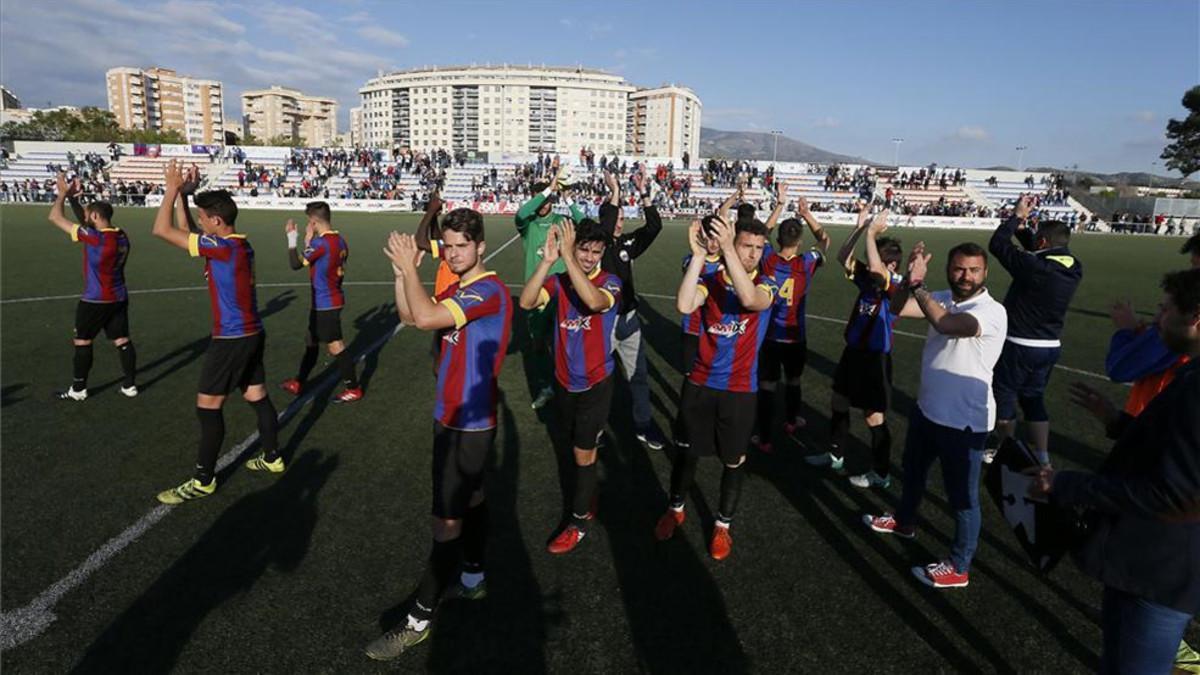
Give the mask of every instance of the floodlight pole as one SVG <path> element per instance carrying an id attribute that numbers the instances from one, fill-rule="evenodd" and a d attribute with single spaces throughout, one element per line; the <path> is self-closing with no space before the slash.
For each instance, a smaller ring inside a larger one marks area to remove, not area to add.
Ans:
<path id="1" fill-rule="evenodd" d="M 1020 145 L 1015 148 L 1018 152 L 1018 172 L 1023 171 L 1023 152 L 1029 147 L 1024 145 Z"/>
<path id="2" fill-rule="evenodd" d="M 898 171 L 899 168 L 899 161 L 898 163 L 900 145 L 904 142 L 904 138 L 892 138 L 891 140 L 894 145 L 894 165 Z"/>
<path id="3" fill-rule="evenodd" d="M 774 137 L 772 160 L 772 164 L 776 164 L 778 142 L 778 138 L 783 132 L 779 130 L 773 130 L 769 132 Z"/>

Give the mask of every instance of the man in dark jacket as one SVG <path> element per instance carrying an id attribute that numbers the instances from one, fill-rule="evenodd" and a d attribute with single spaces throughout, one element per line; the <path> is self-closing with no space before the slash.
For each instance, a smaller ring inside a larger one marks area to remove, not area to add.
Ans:
<path id="1" fill-rule="evenodd" d="M 1083 275 L 1082 264 L 1069 250 L 1070 228 L 1060 221 L 1042 221 L 1035 232 L 1024 224 L 1032 209 L 1032 198 L 1022 196 L 1013 214 L 996 229 L 989 243 L 989 250 L 1013 278 L 1003 303 L 1009 318 L 1008 333 L 1002 354 L 994 369 L 993 391 L 997 407 L 996 434 L 1000 443 L 1015 433 L 1017 404 L 1019 403 L 1039 460 L 1043 464 L 1048 464 L 1049 419 L 1044 400 L 1044 391 L 1061 351 L 1060 339 L 1069 305 Z M 1014 236 L 1021 241 L 1021 248 L 1013 242 Z"/>
<path id="2" fill-rule="evenodd" d="M 1090 529 L 1074 553 L 1081 569 L 1105 584 L 1102 601 L 1103 647 L 1101 673 L 1169 673 L 1189 619 L 1200 611 L 1200 414 L 1200 274 L 1200 268 L 1166 274 L 1162 283 L 1164 296 L 1156 322 L 1163 341 L 1172 352 L 1189 355 L 1192 361 L 1177 370 L 1175 378 L 1136 418 L 1116 413 L 1117 408 L 1085 384 L 1073 385 L 1073 399 L 1109 425 L 1118 440 L 1097 473 L 1062 471 L 1043 466 L 1030 488 L 1032 498 L 1046 498 L 1063 507 L 1088 509 L 1092 515 Z"/>
<path id="3" fill-rule="evenodd" d="M 633 420 L 637 439 L 651 449 L 658 450 L 664 448 L 664 440 L 652 423 L 646 359 L 642 337 L 640 320 L 637 314 L 638 302 L 635 292 L 632 261 L 644 253 L 662 230 L 662 221 L 653 202 L 654 190 L 657 186 L 653 179 L 640 172 L 633 176 L 643 207 L 646 224 L 632 232 L 623 232 L 624 219 L 620 185 L 615 175 L 606 170 L 605 179 L 610 192 L 609 198 L 600 208 L 600 225 L 612 238 L 612 242 L 606 247 L 601 266 L 604 271 L 614 274 L 621 280 L 622 290 L 614 338 L 615 351 L 630 387 L 633 404 Z"/>

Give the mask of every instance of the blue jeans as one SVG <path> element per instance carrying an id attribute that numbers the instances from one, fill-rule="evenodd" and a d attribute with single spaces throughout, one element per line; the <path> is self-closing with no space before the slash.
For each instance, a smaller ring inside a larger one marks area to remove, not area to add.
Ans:
<path id="1" fill-rule="evenodd" d="M 956 530 L 949 558 L 958 572 L 968 572 L 973 555 L 977 548 L 981 522 L 981 514 L 978 497 L 983 451 L 987 434 L 946 427 L 930 422 L 915 404 L 910 415 L 902 462 L 903 486 L 900 505 L 896 514 L 897 523 L 904 527 L 915 526 L 917 509 L 924 494 L 929 470 L 935 460 L 940 460 L 948 502 L 955 512 Z"/>
<path id="2" fill-rule="evenodd" d="M 1100 670 L 1101 674 L 1137 675 L 1170 673 L 1178 648 L 1191 617 L 1188 613 L 1156 604 L 1134 595 L 1106 586 L 1102 598 L 1102 612 L 1103 648 Z"/>
<path id="3" fill-rule="evenodd" d="M 615 353 L 629 384 L 633 406 L 632 415 L 637 432 L 646 432 L 651 424 L 651 408 L 649 392 L 646 356 L 642 338 L 640 319 L 635 311 L 631 311 L 617 317 L 614 327 L 613 345 Z"/>

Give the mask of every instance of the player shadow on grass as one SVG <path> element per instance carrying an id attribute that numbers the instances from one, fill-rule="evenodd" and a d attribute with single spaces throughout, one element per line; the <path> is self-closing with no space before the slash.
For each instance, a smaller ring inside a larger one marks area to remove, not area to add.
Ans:
<path id="1" fill-rule="evenodd" d="M 28 395 L 18 395 L 21 391 L 29 386 L 29 383 L 15 383 L 17 384 L 4 385 L 0 390 L 0 408 L 8 407 L 28 398 Z"/>
<path id="2" fill-rule="evenodd" d="M 534 574 L 529 545 L 519 518 L 518 503 L 522 454 L 534 451 L 537 446 L 522 445 L 516 420 L 502 392 L 498 407 L 500 444 L 490 458 L 485 490 L 490 520 L 486 560 L 489 595 L 482 601 L 448 602 L 440 606 L 426 666 L 431 672 L 506 672 L 543 673 L 547 671 L 544 652 L 548 634 L 564 626 L 560 592 L 545 593 Z M 411 597 L 406 603 L 390 610 L 382 622 L 389 627 L 403 620 L 412 602 Z"/>
<path id="3" fill-rule="evenodd" d="M 850 485 L 844 478 L 802 467 L 798 457 L 777 452 L 772 456 L 755 455 L 750 470 L 776 485 L 779 490 L 848 563 L 852 564 L 872 589 L 883 599 L 936 650 L 954 664 L 967 657 L 954 648 L 948 637 L 912 618 L 912 609 L 871 565 L 855 554 L 847 530 L 886 559 L 896 562 L 896 571 L 906 579 L 909 566 L 938 558 L 949 546 L 953 539 L 931 525 L 928 518 L 922 519 L 918 532 L 939 542 L 936 554 L 917 541 L 895 539 L 904 551 L 899 560 L 883 538 L 858 525 L 862 514 L 880 512 L 879 499 L 893 512 L 899 507 L 899 485 L 889 490 L 867 492 Z M 982 574 L 1045 626 L 1046 634 L 1058 637 L 1060 646 L 1086 668 L 1094 670 L 1098 665 L 1097 653 L 1070 635 L 1069 628 L 1052 609 L 1045 607 L 1026 589 L 1042 584 L 1091 623 L 1097 623 L 1098 613 L 1056 582 L 1033 571 L 1027 556 L 1009 543 L 1006 530 L 998 535 L 991 531 L 994 519 L 981 530 L 980 541 L 1001 554 L 1001 560 L 975 557 L 972 570 Z M 979 647 L 980 654 L 999 669 L 1004 658 L 956 609 L 937 594 L 926 594 L 931 605 Z M 812 435 L 814 421 L 819 429 L 828 430 L 828 414 L 805 404 L 803 413 L 810 422 L 807 435 Z M 888 413 L 893 420 L 900 416 L 894 410 L 910 410 L 915 403 L 907 393 L 897 388 L 893 391 L 893 410 Z M 954 513 L 946 499 L 928 489 L 923 499 L 952 521 Z M 810 351 L 809 364 L 824 376 L 832 377 L 835 364 Z M 853 454 L 847 453 L 848 474 L 866 468 L 867 448 L 854 451 L 864 466 L 852 467 Z M 1029 576 L 1026 587 L 1011 581 L 1013 566 Z M 892 456 L 898 460 L 903 451 L 903 437 L 898 434 Z M 930 488 L 940 484 L 937 468 L 930 474 Z M 816 503 L 841 517 L 836 521 L 830 520 Z M 893 462 L 889 473 L 902 478 L 902 468 Z M 990 507 L 980 503 L 986 519 Z M 847 510 L 846 500 L 856 505 Z"/>
<path id="4" fill-rule="evenodd" d="M 159 382 L 187 366 L 205 353 L 211 341 L 211 336 L 206 335 L 160 356 L 149 362 L 140 364 L 137 371 L 139 392 L 144 393 Z M 260 309 L 259 314 L 262 319 L 286 309 L 296 298 L 295 292 L 287 289 L 271 298 Z M 89 388 L 89 395 L 96 395 L 121 383 L 124 378 L 116 378 L 98 386 Z M 146 374 L 164 365 L 168 367 L 148 378 L 144 378 Z"/>
<path id="5" fill-rule="evenodd" d="M 175 668 L 194 631 L 215 610 L 228 601 L 247 594 L 271 569 L 286 574 L 294 571 L 306 555 L 317 519 L 317 496 L 338 465 L 337 456 L 324 458 L 319 450 L 311 450 L 298 457 L 289 470 L 268 487 L 243 497 L 224 511 L 207 531 L 95 639 L 73 671 L 82 673 L 167 672 Z M 288 621 L 286 607 L 267 601 L 263 591 L 256 597 L 275 613 L 264 620 L 282 625 Z"/>
<path id="6" fill-rule="evenodd" d="M 599 450 L 598 461 L 603 469 L 603 479 L 598 487 L 597 524 L 604 528 L 639 664 L 648 672 L 701 672 L 718 668 L 725 673 L 748 672 L 749 662 L 731 620 L 722 593 L 693 541 L 698 536 L 704 551 L 716 519 L 701 490 L 702 478 L 688 495 L 694 518 L 684 524 L 670 541 L 658 542 L 653 535 L 655 523 L 666 507 L 668 497 L 655 465 L 665 467 L 664 477 L 669 474 L 669 460 L 675 450 L 663 453 L 664 461 L 653 461 L 658 452 L 645 449 L 635 436 L 632 415 L 632 397 L 619 373 L 606 432 L 606 446 Z"/>
<path id="7" fill-rule="evenodd" d="M 663 361 L 673 366 L 675 370 L 664 373 L 655 368 L 648 358 L 648 375 L 670 399 L 670 410 L 660 403 L 656 406 L 665 419 L 674 419 L 680 402 L 679 395 L 683 373 L 687 364 L 682 364 L 682 316 L 675 312 L 668 316 L 660 312 L 654 304 L 659 300 L 643 299 L 639 304 L 639 313 L 642 319 L 643 346 L 650 346 Z"/>

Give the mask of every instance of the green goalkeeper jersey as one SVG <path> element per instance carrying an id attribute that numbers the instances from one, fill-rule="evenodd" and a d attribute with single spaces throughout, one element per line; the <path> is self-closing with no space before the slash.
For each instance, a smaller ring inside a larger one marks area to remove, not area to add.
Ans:
<path id="1" fill-rule="evenodd" d="M 515 217 L 516 228 L 523 239 L 525 255 L 525 272 L 524 277 L 526 281 L 532 276 L 542 257 L 540 252 L 546 241 L 550 227 L 567 217 L 553 212 L 543 217 L 538 216 L 537 212 L 547 199 L 545 194 L 539 193 L 520 207 Z M 585 216 L 575 205 L 570 204 L 571 219 L 578 223 Z M 561 257 L 550 268 L 549 274 L 564 272 L 566 268 Z"/>

